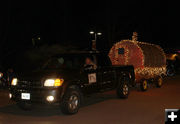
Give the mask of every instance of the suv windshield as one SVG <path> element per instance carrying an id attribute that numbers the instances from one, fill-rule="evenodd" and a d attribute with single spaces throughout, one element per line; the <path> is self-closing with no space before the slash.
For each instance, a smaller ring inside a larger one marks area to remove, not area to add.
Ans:
<path id="1" fill-rule="evenodd" d="M 44 69 L 68 69 L 66 68 L 72 69 L 76 69 L 81 67 L 82 63 L 79 58 L 71 57 L 62 57 L 64 56 L 60 57 L 52 58 L 45 62 L 42 67 Z"/>

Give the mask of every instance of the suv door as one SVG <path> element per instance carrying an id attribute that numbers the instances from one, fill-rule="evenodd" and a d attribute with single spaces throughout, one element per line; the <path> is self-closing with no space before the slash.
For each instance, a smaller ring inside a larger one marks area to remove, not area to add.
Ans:
<path id="1" fill-rule="evenodd" d="M 102 90 L 105 89 L 109 89 L 113 88 L 115 81 L 115 70 L 113 70 L 113 69 L 110 62 L 109 58 L 105 55 L 99 55 L 97 58 L 98 65 L 100 70 L 102 74 L 102 79 L 100 83 L 101 88 Z"/>
<path id="2" fill-rule="evenodd" d="M 85 77 L 85 81 L 86 80 L 84 84 L 85 85 L 85 89 L 87 93 L 91 93 L 98 92 L 100 88 L 99 87 L 100 84 L 102 80 L 102 74 L 98 67 L 95 69 L 84 70 L 83 73 Z M 96 55 L 92 55 L 89 57 L 94 59 L 92 60 L 97 66 L 96 61 Z M 86 58 L 85 56 L 84 60 L 84 62 Z"/>

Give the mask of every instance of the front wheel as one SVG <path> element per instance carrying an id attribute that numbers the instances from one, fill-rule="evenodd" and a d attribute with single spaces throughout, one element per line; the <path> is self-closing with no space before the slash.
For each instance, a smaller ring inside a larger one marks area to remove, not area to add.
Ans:
<path id="1" fill-rule="evenodd" d="M 62 113 L 67 114 L 73 114 L 77 113 L 80 107 L 81 101 L 81 97 L 80 92 L 78 88 L 69 88 L 64 96 L 62 100 L 61 106 L 60 106 Z"/>
<path id="2" fill-rule="evenodd" d="M 129 80 L 128 79 L 124 79 L 124 80 L 120 82 L 119 87 L 118 85 L 117 89 L 116 93 L 117 91 L 117 95 L 120 99 L 121 98 L 125 99 L 128 98 L 129 92 Z"/>

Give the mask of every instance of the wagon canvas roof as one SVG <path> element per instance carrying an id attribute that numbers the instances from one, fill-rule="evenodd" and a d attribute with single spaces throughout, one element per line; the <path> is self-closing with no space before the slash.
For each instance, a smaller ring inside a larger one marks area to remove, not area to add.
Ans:
<path id="1" fill-rule="evenodd" d="M 109 53 L 111 60 L 112 58 L 110 54 L 116 54 L 116 49 L 118 49 L 122 47 L 125 48 L 125 52 L 127 48 L 128 50 L 128 56 L 126 55 L 128 58 L 129 59 L 130 59 L 135 56 L 139 57 L 141 53 L 142 55 L 143 56 L 139 59 L 138 57 L 136 60 L 135 59 L 133 63 L 135 63 L 135 61 L 142 61 L 140 60 L 142 57 L 143 62 L 142 63 L 144 67 L 156 67 L 165 66 L 166 64 L 166 59 L 163 49 L 159 46 L 157 45 L 144 42 L 135 41 L 129 40 L 123 40 L 119 42 L 118 42 L 115 44 L 114 45 L 111 49 Z M 134 48 L 137 47 L 136 49 Z"/>

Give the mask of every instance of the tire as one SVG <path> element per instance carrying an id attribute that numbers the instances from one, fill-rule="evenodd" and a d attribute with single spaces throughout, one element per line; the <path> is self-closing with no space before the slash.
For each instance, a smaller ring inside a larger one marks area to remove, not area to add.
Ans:
<path id="1" fill-rule="evenodd" d="M 173 65 L 172 65 L 168 67 L 167 68 L 167 73 L 166 71 L 167 75 L 168 76 L 174 76 L 176 72 Z"/>
<path id="2" fill-rule="evenodd" d="M 160 78 L 157 78 L 156 83 L 156 87 L 161 88 L 163 84 L 163 80 L 162 77 L 158 77 Z"/>
<path id="3" fill-rule="evenodd" d="M 141 91 L 147 91 L 148 87 L 148 81 L 147 80 L 143 80 L 140 84 L 140 87 Z"/>
<path id="4" fill-rule="evenodd" d="M 119 81 L 119 86 L 118 86 L 116 91 L 118 98 L 120 98 L 124 99 L 128 98 L 130 92 L 129 91 L 129 80 L 130 79 L 126 78 L 124 79 L 122 80 L 124 81 Z"/>
<path id="5" fill-rule="evenodd" d="M 31 110 L 32 108 L 32 104 L 31 104 L 27 102 L 18 102 L 17 105 L 20 109 L 27 111 Z"/>
<path id="6" fill-rule="evenodd" d="M 61 102 L 60 107 L 63 114 L 76 114 L 78 111 L 80 107 L 81 103 L 81 93 L 79 89 L 80 88 L 74 87 L 76 88 L 69 88 L 65 94 Z"/>

